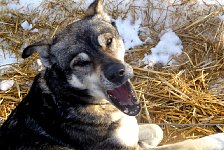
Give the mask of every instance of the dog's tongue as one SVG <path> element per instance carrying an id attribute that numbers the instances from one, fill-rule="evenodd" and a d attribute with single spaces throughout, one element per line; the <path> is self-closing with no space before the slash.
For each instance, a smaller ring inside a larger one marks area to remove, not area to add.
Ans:
<path id="1" fill-rule="evenodd" d="M 110 91 L 107 92 L 110 93 L 112 96 L 117 97 L 115 98 L 120 101 L 118 102 L 122 105 L 134 105 L 133 98 L 134 98 L 130 92 L 129 94 L 129 90 L 127 86 L 125 85 L 127 84 L 125 84 L 121 85 L 121 86 Z"/>
<path id="2" fill-rule="evenodd" d="M 123 112 L 128 115 L 133 116 L 137 115 L 140 111 L 140 106 L 138 100 L 137 100 L 135 92 L 132 86 L 128 80 L 127 82 L 120 86 L 112 90 L 108 90 L 107 92 L 109 97 L 114 105 Z"/>

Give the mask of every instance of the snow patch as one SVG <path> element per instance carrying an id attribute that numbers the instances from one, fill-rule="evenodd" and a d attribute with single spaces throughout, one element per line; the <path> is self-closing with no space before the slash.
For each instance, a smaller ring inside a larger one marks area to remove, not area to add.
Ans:
<path id="1" fill-rule="evenodd" d="M 29 11 L 31 11 L 39 7 L 43 1 L 44 0 L 18 0 L 17 2 L 13 1 L 9 2 L 7 6 L 8 6 L 9 9 L 14 10 L 18 10 L 22 12 Z"/>
<path id="2" fill-rule="evenodd" d="M 29 22 L 25 21 L 21 24 L 21 26 L 24 30 L 28 30 L 32 29 L 33 25 L 28 23 Z"/>
<path id="3" fill-rule="evenodd" d="M 218 16 L 219 19 L 223 21 L 224 21 L 224 15 L 220 15 L 222 16 Z"/>
<path id="4" fill-rule="evenodd" d="M 94 0 L 87 0 L 83 1 L 77 0 L 73 0 L 73 2 L 77 4 L 81 7 L 83 8 L 81 9 L 87 9 L 88 7 Z"/>
<path id="5" fill-rule="evenodd" d="M 38 32 L 40 31 L 36 28 L 35 28 L 32 30 L 30 31 L 34 33 L 36 32 Z"/>
<path id="6" fill-rule="evenodd" d="M 160 41 L 155 47 L 151 49 L 151 54 L 149 55 L 145 54 L 145 56 L 143 60 L 144 64 L 148 65 L 151 67 L 152 67 L 156 64 L 169 65 L 167 64 L 172 65 L 172 63 L 171 61 L 173 56 L 177 56 L 181 54 L 183 49 L 182 42 L 178 36 L 172 30 L 168 30 L 168 32 L 167 32 L 160 37 Z"/>
<path id="7" fill-rule="evenodd" d="M 111 0 L 109 1 L 104 1 L 104 5 L 110 9 L 111 10 L 113 10 L 115 8 L 118 10 L 127 10 L 130 6 L 130 4 L 134 1 L 132 0 Z M 78 6 L 79 6 L 83 9 L 87 9 L 88 7 L 94 0 L 87 0 L 83 1 L 77 0 L 73 0 L 74 3 L 78 4 Z"/>
<path id="8" fill-rule="evenodd" d="M 119 18 L 115 20 L 116 24 L 116 26 L 120 35 L 123 38 L 124 42 L 126 51 L 127 50 L 131 48 L 135 48 L 133 47 L 141 45 L 144 43 L 140 40 L 139 35 L 140 27 L 141 23 L 141 19 L 136 20 L 133 24 L 131 21 L 131 17 L 129 15 L 127 18 L 123 20 L 120 18 Z"/>
<path id="9" fill-rule="evenodd" d="M 6 91 L 10 89 L 11 89 L 14 84 L 14 81 L 12 80 L 4 80 L 0 82 L 0 90 L 2 91 Z"/>
<path id="10" fill-rule="evenodd" d="M 224 1 L 222 0 L 197 0 L 198 3 L 202 5 L 224 5 Z"/>
<path id="11" fill-rule="evenodd" d="M 10 52 L 6 50 L 4 52 L 1 48 L 0 51 L 0 66 L 3 66 L 11 64 L 17 63 L 17 58 L 15 54 L 14 53 L 10 53 Z"/>

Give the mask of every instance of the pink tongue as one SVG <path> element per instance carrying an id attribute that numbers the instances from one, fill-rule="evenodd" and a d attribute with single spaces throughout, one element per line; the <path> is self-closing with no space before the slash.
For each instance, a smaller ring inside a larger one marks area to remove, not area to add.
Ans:
<path id="1" fill-rule="evenodd" d="M 132 96 L 130 92 L 129 94 L 129 90 L 126 84 L 124 84 L 119 87 L 109 91 L 108 90 L 109 94 L 110 94 L 118 100 L 121 105 L 134 105 L 132 101 Z"/>

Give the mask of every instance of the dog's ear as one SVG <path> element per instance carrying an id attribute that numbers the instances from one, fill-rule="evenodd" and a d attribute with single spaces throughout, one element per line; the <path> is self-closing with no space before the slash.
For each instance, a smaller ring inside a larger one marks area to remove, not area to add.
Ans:
<path id="1" fill-rule="evenodd" d="M 86 12 L 86 16 L 93 16 L 97 15 L 104 18 L 104 19 L 109 21 L 110 19 L 108 15 L 104 12 L 103 4 L 104 0 L 95 0 L 88 8 Z"/>
<path id="2" fill-rule="evenodd" d="M 51 40 L 44 40 L 37 42 L 31 45 L 30 45 L 24 49 L 22 54 L 22 58 L 27 58 L 33 54 L 34 52 L 38 52 L 42 61 L 43 65 L 46 67 L 50 67 L 54 61 L 53 62 L 53 57 L 51 56 L 49 52 L 51 44 Z"/>

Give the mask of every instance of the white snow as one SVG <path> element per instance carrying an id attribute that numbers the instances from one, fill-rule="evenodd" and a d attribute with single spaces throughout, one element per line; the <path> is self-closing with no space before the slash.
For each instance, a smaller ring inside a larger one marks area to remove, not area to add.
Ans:
<path id="1" fill-rule="evenodd" d="M 0 51 L 0 66 L 3 66 L 11 64 L 17 63 L 17 59 L 15 54 L 13 53 L 8 52 L 10 51 L 4 50 L 4 52 L 1 48 Z"/>
<path id="2" fill-rule="evenodd" d="M 198 3 L 202 5 L 206 4 L 207 5 L 224 5 L 224 0 L 197 0 Z"/>
<path id="3" fill-rule="evenodd" d="M 148 0 L 107 0 L 109 1 L 104 1 L 105 6 L 108 8 L 115 8 L 116 6 L 116 9 L 121 10 L 125 10 L 129 9 L 130 5 L 141 6 L 143 6 L 144 7 L 147 1 Z M 89 7 L 88 6 L 95 0 L 87 0 L 83 1 L 79 0 L 73 0 L 73 2 L 79 5 L 81 5 L 79 6 L 85 9 Z"/>
<path id="4" fill-rule="evenodd" d="M 224 21 L 224 15 L 220 15 L 222 16 L 218 16 L 219 19 L 223 21 Z"/>
<path id="5" fill-rule="evenodd" d="M 32 24 L 35 24 L 38 20 L 38 18 L 35 18 L 32 20 Z"/>
<path id="6" fill-rule="evenodd" d="M 94 0 L 87 0 L 83 1 L 77 0 L 73 0 L 74 4 L 75 3 L 83 9 L 87 9 L 88 7 Z"/>
<path id="7" fill-rule="evenodd" d="M 36 28 L 35 27 L 32 31 L 31 29 L 31 32 L 38 32 L 40 31 Z"/>
<path id="8" fill-rule="evenodd" d="M 131 48 L 134 48 L 136 46 L 142 45 L 143 43 L 140 39 L 138 35 L 140 30 L 141 20 L 141 19 L 136 20 L 133 24 L 131 21 L 131 17 L 129 15 L 127 18 L 123 20 L 120 18 L 119 17 L 116 21 L 115 19 L 117 29 L 118 29 L 119 34 L 120 34 L 124 41 L 126 51 L 127 50 Z"/>
<path id="9" fill-rule="evenodd" d="M 14 84 L 14 80 L 4 80 L 0 82 L 0 90 L 2 91 L 6 91 L 10 89 L 11 89 Z"/>
<path id="10" fill-rule="evenodd" d="M 177 56 L 181 54 L 183 49 L 182 42 L 178 36 L 171 30 L 168 31 L 160 37 L 160 41 L 155 47 L 151 49 L 151 54 L 149 55 L 145 54 L 145 56 L 143 60 L 144 64 L 148 65 L 152 67 L 156 64 L 168 65 L 171 61 L 173 56 Z"/>
<path id="11" fill-rule="evenodd" d="M 145 25 L 146 18 L 150 18 L 148 24 L 153 24 L 153 30 L 158 31 L 158 34 L 162 30 L 166 30 L 170 28 L 174 28 L 176 25 L 180 26 L 186 23 L 188 15 L 191 15 L 186 13 L 190 8 L 193 14 L 207 8 L 211 5 L 219 6 L 224 4 L 224 0 L 196 0 L 192 6 L 191 2 L 181 5 L 184 3 L 180 0 L 170 0 L 166 1 L 162 0 L 111 0 L 107 1 L 104 1 L 105 6 L 105 10 L 109 12 L 113 10 L 126 12 L 122 14 L 128 15 L 125 19 L 121 19 L 122 16 L 115 20 L 119 32 L 124 41 L 125 47 L 126 50 L 139 46 L 145 43 L 139 38 L 139 34 L 143 29 L 142 25 Z M 145 58 L 143 60 L 144 63 L 150 66 L 154 66 L 156 63 L 160 63 L 164 65 L 172 64 L 172 57 L 181 54 L 183 47 L 179 38 L 174 32 L 170 31 L 161 37 L 161 40 L 156 47 L 151 49 L 151 54 L 149 55 L 145 54 Z M 51 1 L 37 0 L 18 0 L 14 1 L 8 1 L 7 7 L 11 9 L 25 12 L 30 11 L 37 9 L 41 9 L 41 4 L 50 2 Z M 37 28 L 32 29 L 38 18 L 33 18 L 32 22 L 24 21 L 20 26 L 25 30 L 31 30 L 31 32 L 40 32 Z M 95 0 L 72 0 L 77 9 L 85 9 Z M 151 34 L 152 29 L 148 28 L 146 39 L 150 39 L 151 37 L 150 32 Z M 149 8 L 147 16 L 143 13 L 146 8 L 145 6 Z M 224 20 L 224 14 L 218 17 L 222 20 Z M 135 12 L 134 15 L 136 19 L 133 23 L 133 12 Z M 133 5 L 134 11 L 131 10 Z M 0 58 L 0 66 L 2 60 Z M 178 16 L 175 15 L 178 14 Z"/>
<path id="12" fill-rule="evenodd" d="M 28 30 L 32 29 L 33 25 L 28 23 L 28 21 L 24 21 L 21 25 L 21 26 L 24 30 Z"/>
<path id="13" fill-rule="evenodd" d="M 7 5 L 9 9 L 23 11 L 21 12 L 31 11 L 39 7 L 43 1 L 44 0 L 18 0 L 18 2 L 13 1 L 9 1 L 8 5 Z"/>

